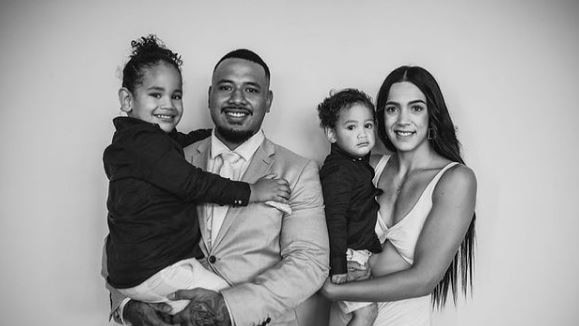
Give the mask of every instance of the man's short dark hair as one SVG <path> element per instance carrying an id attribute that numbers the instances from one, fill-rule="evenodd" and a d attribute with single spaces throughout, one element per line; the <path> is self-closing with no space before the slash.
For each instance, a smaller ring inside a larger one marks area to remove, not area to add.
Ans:
<path id="1" fill-rule="evenodd" d="M 247 49 L 238 49 L 232 51 L 228 53 L 220 59 L 214 67 L 214 72 L 220 63 L 226 59 L 235 58 L 247 60 L 255 63 L 263 67 L 267 79 L 270 80 L 270 71 L 267 65 L 259 55 L 252 51 Z"/>

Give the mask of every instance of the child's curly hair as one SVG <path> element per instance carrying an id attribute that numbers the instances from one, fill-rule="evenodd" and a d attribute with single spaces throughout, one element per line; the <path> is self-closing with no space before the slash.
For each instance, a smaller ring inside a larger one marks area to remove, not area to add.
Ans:
<path id="1" fill-rule="evenodd" d="M 319 104 L 317 108 L 321 127 L 326 128 L 324 127 L 334 128 L 338 119 L 341 110 L 350 108 L 353 104 L 360 104 L 369 108 L 372 113 L 374 120 L 375 118 L 375 111 L 373 101 L 368 95 L 361 91 L 353 88 L 348 88 L 333 94 L 331 92 L 329 97 L 325 98 L 323 102 Z"/>
<path id="2" fill-rule="evenodd" d="M 150 35 L 142 37 L 136 40 L 131 41 L 132 52 L 128 61 L 123 70 L 123 79 L 122 86 L 128 89 L 129 91 L 134 92 L 136 86 L 142 82 L 145 70 L 161 62 L 164 62 L 175 67 L 180 75 L 182 62 L 180 55 L 168 49 L 156 35 L 150 34 Z"/>

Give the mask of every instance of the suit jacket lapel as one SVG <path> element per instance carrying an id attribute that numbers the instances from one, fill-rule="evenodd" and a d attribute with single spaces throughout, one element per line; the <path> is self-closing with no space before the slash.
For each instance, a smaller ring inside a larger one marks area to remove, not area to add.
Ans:
<path id="1" fill-rule="evenodd" d="M 210 153 L 210 137 L 204 141 L 195 148 L 195 153 L 191 159 L 191 163 L 205 171 L 207 171 L 207 166 L 208 160 Z M 210 236 L 207 231 L 206 224 L 206 213 L 207 205 L 199 204 L 197 209 L 198 213 L 199 226 L 205 246 L 209 251 L 210 249 L 206 240 L 210 238 Z"/>
<path id="2" fill-rule="evenodd" d="M 275 151 L 273 144 L 269 140 L 265 139 L 263 143 L 256 151 L 248 167 L 241 180 L 245 182 L 252 183 L 258 179 L 265 175 L 269 172 Z"/>
<path id="3" fill-rule="evenodd" d="M 273 159 L 273 156 L 275 152 L 273 144 L 269 140 L 265 139 L 261 146 L 257 150 L 253 156 L 251 161 L 242 178 L 241 181 L 250 183 L 254 183 L 256 180 L 269 173 Z M 213 244 L 213 248 L 217 247 L 243 208 L 236 209 L 230 208 L 227 213 L 216 239 Z"/>

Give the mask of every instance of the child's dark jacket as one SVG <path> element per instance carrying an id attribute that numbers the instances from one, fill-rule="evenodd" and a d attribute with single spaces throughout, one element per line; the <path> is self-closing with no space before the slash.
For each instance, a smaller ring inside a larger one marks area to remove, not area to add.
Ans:
<path id="1" fill-rule="evenodd" d="M 375 232 L 375 228 L 379 206 L 374 197 L 380 192 L 373 185 L 374 170 L 369 163 L 369 155 L 360 158 L 351 156 L 332 143 L 331 152 L 326 158 L 320 171 L 325 206 L 325 210 L 330 242 L 330 266 L 332 275 L 347 273 L 346 252 L 347 248 L 358 250 L 365 249 L 375 253 L 381 251 L 381 245 Z"/>
<path id="2" fill-rule="evenodd" d="M 236 206 L 247 205 L 250 194 L 249 184 L 224 179 L 217 175 L 205 172 L 193 166 L 184 159 L 183 147 L 210 136 L 210 130 L 194 131 L 187 135 L 176 132 L 165 133 L 158 125 L 127 117 L 118 117 L 113 120 L 116 130 L 111 145 L 106 148 L 103 157 L 105 172 L 109 179 L 108 214 L 109 235 L 106 245 L 108 276 L 108 283 L 117 288 L 129 288 L 139 284 L 160 270 L 182 259 L 203 256 L 198 244 L 201 238 L 195 203 L 206 202 Z"/>

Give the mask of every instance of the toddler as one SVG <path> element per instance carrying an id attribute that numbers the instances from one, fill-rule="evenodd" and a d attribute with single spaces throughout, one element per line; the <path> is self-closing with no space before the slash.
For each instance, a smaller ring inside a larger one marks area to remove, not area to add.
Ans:
<path id="1" fill-rule="evenodd" d="M 370 153 L 375 143 L 375 136 L 374 132 L 375 122 L 374 106 L 370 98 L 363 92 L 353 89 L 345 89 L 326 98 L 318 107 L 320 121 L 326 135 L 331 144 L 331 153 L 326 157 L 320 172 L 330 244 L 330 276 L 333 283 L 343 283 L 347 281 L 347 261 L 353 261 L 366 268 L 370 255 L 381 251 L 382 247 L 375 232 L 375 228 L 379 206 L 375 199 L 377 191 L 372 182 L 374 171 L 369 162 Z M 339 307 L 346 313 L 352 313 L 352 318 L 348 325 L 372 325 L 377 315 L 377 303 L 359 302 L 338 302 Z"/>

